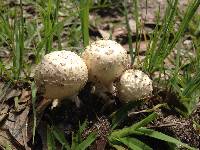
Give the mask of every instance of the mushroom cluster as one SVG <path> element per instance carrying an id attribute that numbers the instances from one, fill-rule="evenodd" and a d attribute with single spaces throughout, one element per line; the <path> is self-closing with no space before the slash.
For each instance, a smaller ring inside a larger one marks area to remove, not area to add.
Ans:
<path id="1" fill-rule="evenodd" d="M 143 72 L 138 70 L 128 69 L 129 64 L 130 66 L 130 61 L 126 50 L 118 43 L 114 41 L 110 40 L 99 40 L 97 41 L 92 43 L 88 46 L 86 48 L 82 55 L 82 57 L 88 67 L 89 79 L 91 81 L 98 87 L 100 85 L 107 89 L 108 92 L 118 94 L 121 100 L 127 102 L 127 101 L 136 100 L 142 99 L 150 95 L 153 89 L 152 86 L 152 82 L 150 78 L 144 73 Z M 102 94 L 101 92 L 96 92 L 99 94 L 103 95 Z M 117 84 L 116 88 L 113 83 Z M 119 79 L 119 81 L 116 80 Z M 100 89 L 102 88 L 97 88 Z"/>
<path id="2" fill-rule="evenodd" d="M 107 92 L 118 94 L 121 100 L 126 102 L 131 100 L 135 100 L 142 99 L 150 95 L 153 89 L 151 79 L 143 72 L 138 70 L 128 69 L 129 63 L 128 55 L 126 50 L 118 43 L 112 40 L 99 40 L 94 42 L 87 46 L 81 57 L 74 53 L 74 52 L 62 50 L 63 51 L 55 51 L 45 55 L 41 63 L 37 67 L 35 74 L 36 85 L 43 91 L 46 98 L 55 99 L 61 99 L 67 97 L 76 96 L 81 89 L 83 88 L 87 81 L 93 82 L 96 87 L 102 87 L 107 90 Z M 113 85 L 117 85 L 116 87 Z"/>

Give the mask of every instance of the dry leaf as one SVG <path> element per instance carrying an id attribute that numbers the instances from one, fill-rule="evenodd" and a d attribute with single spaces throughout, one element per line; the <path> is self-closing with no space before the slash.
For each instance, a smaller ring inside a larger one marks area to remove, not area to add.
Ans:
<path id="1" fill-rule="evenodd" d="M 19 114 L 14 112 L 14 110 L 10 110 L 12 111 L 10 112 L 8 118 L 5 123 L 4 126 L 4 128 L 8 129 L 13 138 L 17 140 L 23 147 L 26 143 L 24 143 L 23 131 L 26 130 L 27 127 L 28 115 L 30 108 L 27 106 L 25 110 L 21 113 Z"/>
<path id="2" fill-rule="evenodd" d="M 24 89 L 23 89 L 21 93 L 21 96 L 19 100 L 19 103 L 27 103 L 31 98 L 31 92 Z"/>
<path id="3" fill-rule="evenodd" d="M 10 146 L 12 150 L 17 150 L 21 149 L 19 150 L 24 150 L 24 147 L 19 144 L 16 140 L 11 137 L 9 131 L 6 129 L 4 129 L 0 128 L 0 149 L 5 149 L 7 145 L 8 147 L 8 145 Z"/>
<path id="4" fill-rule="evenodd" d="M 21 92 L 19 89 L 10 89 L 6 92 L 6 96 L 5 101 L 6 101 L 15 97 L 16 97 L 20 96 Z"/>
<path id="5" fill-rule="evenodd" d="M 1 120 L 2 122 L 8 115 L 9 106 L 5 104 L 1 104 L 0 107 L 0 122 L 1 124 Z"/>
<path id="6" fill-rule="evenodd" d="M 102 36 L 104 40 L 108 40 L 110 36 L 110 33 L 109 32 L 104 30 L 98 29 L 98 30 Z"/>

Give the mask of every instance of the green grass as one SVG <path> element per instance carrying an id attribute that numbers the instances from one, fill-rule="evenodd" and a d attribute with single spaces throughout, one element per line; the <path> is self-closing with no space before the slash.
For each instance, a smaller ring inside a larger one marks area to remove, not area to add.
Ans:
<path id="1" fill-rule="evenodd" d="M 80 14 L 81 24 L 81 28 L 83 40 L 84 47 L 86 47 L 89 43 L 89 13 L 91 2 L 91 0 L 80 0 Z"/>
<path id="2" fill-rule="evenodd" d="M 141 141 L 133 136 L 135 135 L 142 135 L 157 139 L 157 140 L 161 140 L 166 142 L 172 144 L 176 145 L 176 147 L 184 147 L 191 150 L 195 150 L 195 148 L 188 146 L 190 145 L 185 144 L 178 140 L 174 138 L 160 132 L 156 131 L 155 130 L 146 128 L 145 126 L 155 120 L 158 115 L 155 112 L 147 116 L 142 120 L 128 127 L 125 127 L 121 129 L 116 129 L 112 131 L 108 137 L 110 144 L 114 147 L 119 146 L 125 148 L 127 147 L 131 149 L 143 150 L 144 149 L 153 149 L 150 147 L 142 141 Z M 125 106 L 124 108 L 124 113 L 127 108 Z M 122 121 L 120 120 L 122 119 L 118 118 L 119 121 Z M 122 108 L 121 110 L 118 112 L 122 112 Z"/>
<path id="3" fill-rule="evenodd" d="M 36 96 L 37 90 L 36 86 L 34 82 L 32 82 L 31 85 L 31 89 L 32 103 L 33 117 L 33 129 L 32 134 L 33 132 L 33 138 L 32 142 L 34 145 L 35 140 L 36 126 L 37 122 L 35 121 L 37 121 L 36 110 L 36 101 L 37 97 Z"/>
<path id="4" fill-rule="evenodd" d="M 71 145 L 69 144 L 65 138 L 65 136 L 63 132 L 56 127 L 55 126 L 51 126 L 51 128 L 48 124 L 47 129 L 47 138 L 48 148 L 49 150 L 53 150 L 57 148 L 56 147 L 55 141 L 57 141 L 62 145 L 62 149 L 71 150 L 86 150 L 95 140 L 97 136 L 96 137 L 96 133 L 93 132 L 88 135 L 89 136 L 85 138 L 87 139 L 82 139 L 81 135 L 86 128 L 87 126 L 87 121 L 86 121 L 81 125 L 79 125 L 79 128 L 77 133 L 75 135 L 73 132 L 72 137 Z"/>
<path id="5" fill-rule="evenodd" d="M 128 40 L 129 50 L 131 58 L 131 65 L 133 65 L 136 53 L 134 51 L 132 43 L 133 43 L 132 39 L 130 26 L 129 23 L 128 14 L 127 5 L 127 1 L 125 0 L 124 5 L 124 14 L 125 16 L 126 28 L 128 32 Z M 138 35 L 137 32 L 136 34 Z"/>
<path id="6" fill-rule="evenodd" d="M 180 39 L 184 32 L 187 28 L 190 21 L 194 15 L 200 3 L 198 0 L 193 0 L 188 7 L 181 23 L 179 27 L 177 32 L 175 33 L 174 27 L 175 25 L 175 19 L 174 21 L 177 11 L 177 6 L 178 0 L 171 0 L 173 1 L 169 1 L 169 4 L 165 12 L 164 20 L 162 21 L 160 29 L 156 28 L 149 43 L 148 51 L 147 51 L 144 68 L 149 72 L 151 73 L 155 71 L 163 68 L 163 64 L 164 60 L 170 53 L 176 45 L 177 43 Z M 174 34 L 174 38 L 170 42 L 170 34 Z M 157 25 L 161 22 L 159 21 L 158 21 Z"/>
<path id="7" fill-rule="evenodd" d="M 156 71 L 163 73 L 169 69 L 164 67 L 164 61 L 168 55 L 172 52 L 176 45 L 182 37 L 186 30 L 188 29 L 189 23 L 194 15 L 200 4 L 200 1 L 194 0 L 191 2 L 182 18 L 180 25 L 176 33 L 174 28 L 175 24 L 176 14 L 179 12 L 175 11 L 179 9 L 177 7 L 178 1 L 176 0 L 170 0 L 167 8 L 166 9 L 164 18 L 161 23 L 159 15 L 159 11 L 158 14 L 157 25 L 150 39 L 146 56 L 143 69 L 148 73 L 152 74 Z M 179 97 L 181 97 L 180 100 L 181 105 L 184 105 L 180 108 L 178 108 L 181 113 L 185 115 L 190 115 L 193 111 L 198 101 L 199 96 L 198 91 L 194 90 L 188 94 L 187 91 L 189 89 L 195 89 L 199 87 L 199 79 L 195 78 L 195 81 L 192 81 L 192 78 L 188 79 L 185 84 L 181 86 L 179 80 L 186 80 L 184 76 L 180 74 L 182 66 L 180 66 L 180 49 L 177 49 L 177 53 L 176 58 L 173 63 L 176 67 L 169 71 L 173 73 L 170 75 L 169 84 L 173 87 L 173 91 L 177 92 Z M 194 71 L 195 77 L 198 76 L 199 72 L 198 66 Z M 199 60 L 199 55 L 197 52 L 196 60 Z M 191 72 L 185 72 L 187 77 Z M 160 28 L 157 26 L 161 24 Z M 200 65 L 198 61 L 197 66 Z M 171 39 L 171 35 L 174 37 Z"/>
<path id="8" fill-rule="evenodd" d="M 43 1 L 41 5 L 37 4 L 36 4 L 39 11 L 42 22 L 43 26 L 44 24 L 43 33 L 40 37 L 43 37 L 39 43 L 37 47 L 36 57 L 37 59 L 36 63 L 40 62 L 41 58 L 44 54 L 50 53 L 52 51 L 56 50 L 60 50 L 62 49 L 61 40 L 61 33 L 63 29 L 63 22 L 59 22 L 58 18 L 58 14 L 60 2 L 59 0 L 54 1 L 52 0 L 48 0 L 45 4 Z M 57 48 L 53 47 L 53 37 L 56 36 L 57 36 L 58 40 L 57 43 L 58 47 Z"/>

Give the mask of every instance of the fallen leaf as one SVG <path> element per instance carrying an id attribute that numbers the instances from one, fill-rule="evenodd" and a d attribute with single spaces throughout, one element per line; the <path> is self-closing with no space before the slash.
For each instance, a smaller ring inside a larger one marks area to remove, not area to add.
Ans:
<path id="1" fill-rule="evenodd" d="M 20 113 L 15 113 L 15 111 L 13 108 L 10 112 L 8 118 L 5 123 L 4 126 L 4 128 L 8 129 L 8 130 L 14 139 L 15 139 L 23 146 L 27 143 L 24 143 L 23 130 L 28 130 L 26 129 L 27 127 L 28 115 L 30 108 L 27 106 L 25 110 L 19 114 Z M 28 141 L 27 139 L 26 142 Z"/>
<path id="2" fill-rule="evenodd" d="M 9 144 L 9 147 L 13 150 L 17 150 L 21 149 L 19 150 L 24 150 L 24 147 L 19 144 L 16 140 L 11 137 L 9 131 L 6 129 L 2 129 L 0 126 L 0 149 L 6 149 L 6 148 Z"/>
<path id="3" fill-rule="evenodd" d="M 135 20 L 131 19 L 129 20 L 129 24 L 131 32 L 135 34 L 136 32 L 136 24 Z"/>
<path id="4" fill-rule="evenodd" d="M 117 26 L 113 28 L 113 32 L 112 33 L 113 39 L 115 39 L 122 36 L 126 36 L 127 35 L 127 31 L 125 27 L 123 26 Z"/>
<path id="5" fill-rule="evenodd" d="M 12 99 L 12 98 L 20 96 L 21 92 L 21 90 L 17 89 L 11 89 L 7 90 L 6 94 L 5 101 Z"/>
<path id="6" fill-rule="evenodd" d="M 27 105 L 28 107 L 27 103 L 23 103 L 19 105 L 15 108 L 16 113 L 17 112 L 18 113 L 26 109 Z"/>
<path id="7" fill-rule="evenodd" d="M 109 32 L 104 30 L 98 29 L 98 30 L 102 36 L 104 40 L 108 40 L 110 36 L 110 33 Z"/>
<path id="8" fill-rule="evenodd" d="M 31 98 L 31 92 L 27 90 L 23 89 L 21 93 L 21 96 L 19 100 L 19 103 L 27 103 Z"/>
<path id="9" fill-rule="evenodd" d="M 16 112 L 20 112 L 24 110 L 31 101 L 31 92 L 24 89 L 23 89 L 21 93 L 21 95 L 17 102 L 16 106 L 15 107 Z"/>
<path id="10" fill-rule="evenodd" d="M 5 104 L 1 104 L 0 109 L 0 124 L 8 115 L 9 106 Z"/>

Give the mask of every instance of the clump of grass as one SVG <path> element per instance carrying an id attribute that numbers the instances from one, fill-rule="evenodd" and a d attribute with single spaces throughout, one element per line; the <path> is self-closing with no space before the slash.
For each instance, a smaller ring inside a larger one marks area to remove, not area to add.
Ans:
<path id="1" fill-rule="evenodd" d="M 18 79 L 22 70 L 24 66 L 23 67 L 24 57 L 24 22 L 23 13 L 22 0 L 20 0 L 20 20 L 18 21 L 16 21 L 15 26 L 14 36 L 15 42 L 15 48 L 13 49 L 14 57 L 13 61 L 14 77 L 16 79 Z"/>
<path id="2" fill-rule="evenodd" d="M 133 108 L 137 106 L 133 103 L 129 103 L 127 106 L 123 107 L 112 116 L 112 125 L 114 125 L 115 126 L 111 128 L 113 129 L 108 137 L 110 143 L 112 147 L 117 148 L 115 149 L 119 148 L 123 149 L 127 147 L 131 149 L 136 149 L 141 150 L 143 149 L 148 150 L 152 150 L 152 148 L 144 142 L 136 138 L 134 135 L 139 135 L 146 136 L 159 140 L 164 141 L 175 147 L 173 148 L 181 147 L 179 146 L 184 147 L 191 150 L 195 150 L 195 148 L 188 146 L 190 145 L 185 144 L 178 140 L 174 138 L 160 132 L 150 129 L 146 128 L 145 126 L 155 120 L 158 115 L 154 112 L 146 117 L 142 120 L 138 122 L 137 122 L 132 125 L 128 127 L 125 127 L 121 129 L 114 129 L 117 127 L 116 124 L 116 123 L 120 123 L 123 119 L 122 118 L 127 115 L 128 111 L 131 107 L 128 106 L 132 105 L 132 109 Z"/>
<path id="3" fill-rule="evenodd" d="M 200 3 L 198 0 L 193 0 L 188 7 L 178 30 L 171 42 L 171 36 L 169 35 L 175 32 L 174 28 L 175 22 L 175 17 L 177 12 L 177 8 L 178 0 L 173 0 L 168 2 L 169 4 L 165 12 L 165 15 L 163 20 L 162 21 L 161 27 L 160 29 L 158 28 L 159 22 L 158 20 L 156 28 L 151 38 L 146 55 L 144 67 L 145 70 L 151 73 L 155 72 L 157 70 L 162 70 L 164 61 L 164 59 L 168 56 L 175 46 L 180 39 L 187 27 L 191 19 L 195 13 Z"/>
<path id="4" fill-rule="evenodd" d="M 38 63 L 43 55 L 55 50 L 53 47 L 53 38 L 56 34 L 58 38 L 58 49 L 60 50 L 62 49 L 61 40 L 61 34 L 60 36 L 63 26 L 63 22 L 59 22 L 58 18 L 58 14 L 60 1 L 58 0 L 54 1 L 50 0 L 48 0 L 47 5 L 46 7 L 46 3 L 41 3 L 41 5 L 37 5 L 37 6 L 39 10 L 42 21 L 42 22 L 44 26 L 43 30 L 44 30 L 42 37 L 43 37 L 37 46 L 36 58 L 37 60 L 36 62 Z"/>
<path id="5" fill-rule="evenodd" d="M 20 10 L 16 8 L 12 14 L 13 18 L 12 21 L 9 21 L 9 14 L 5 14 L 7 13 L 1 15 L 0 26 L 0 27 L 2 31 L 0 34 L 0 36 L 1 40 L 7 44 L 12 51 L 13 57 L 13 65 L 11 69 L 12 71 L 12 75 L 11 77 L 15 79 L 19 79 L 19 78 L 24 66 L 23 67 L 24 57 L 24 23 L 23 12 L 22 1 L 20 1 Z M 3 62 L 1 60 L 2 71 L 5 70 Z M 18 19 L 17 12 L 17 11 L 21 11 Z"/>
<path id="6" fill-rule="evenodd" d="M 155 29 L 151 36 L 147 51 L 146 56 L 144 63 L 143 69 L 152 75 L 156 71 L 160 71 L 160 75 L 168 69 L 164 67 L 164 61 L 166 58 L 172 51 L 188 27 L 189 23 L 191 20 L 200 4 L 200 1 L 196 0 L 193 0 L 188 7 L 178 29 L 174 35 L 175 29 L 174 29 L 177 10 L 178 0 L 172 0 L 168 2 L 168 7 L 166 8 L 165 15 L 161 23 L 161 21 L 158 13 L 157 21 Z M 175 67 L 171 70 L 172 74 L 170 75 L 170 79 L 169 81 L 170 85 L 180 98 L 180 102 L 183 107 L 179 110 L 182 114 L 186 115 L 190 115 L 193 111 L 198 101 L 199 96 L 198 92 L 195 88 L 199 88 L 199 78 L 197 77 L 199 73 L 198 68 L 195 72 L 194 78 L 189 78 L 189 72 L 185 72 L 187 76 L 180 75 L 181 70 L 182 66 L 180 66 L 180 49 L 177 49 L 176 59 L 174 62 Z M 196 60 L 199 60 L 199 55 L 197 54 Z M 159 27 L 160 22 L 161 26 Z"/>
<path id="7" fill-rule="evenodd" d="M 48 149 L 54 149 L 56 146 L 56 141 L 60 143 L 64 149 L 69 150 L 86 150 L 95 140 L 97 136 L 96 137 L 96 133 L 90 133 L 86 139 L 82 139 L 81 135 L 86 128 L 87 126 L 87 121 L 86 121 L 81 125 L 79 125 L 79 129 L 77 133 L 76 134 L 72 134 L 72 138 L 71 145 L 68 143 L 63 132 L 60 131 L 56 126 L 52 125 L 53 126 L 48 125 L 47 130 L 47 137 Z"/>

